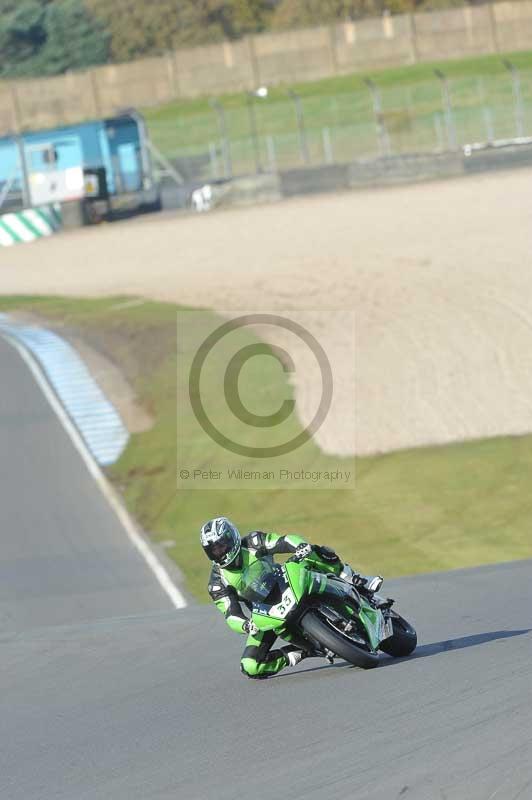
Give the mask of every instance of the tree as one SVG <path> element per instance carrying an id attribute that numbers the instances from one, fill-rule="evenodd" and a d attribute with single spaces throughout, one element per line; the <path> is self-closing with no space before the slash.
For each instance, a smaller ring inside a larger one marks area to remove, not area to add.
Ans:
<path id="1" fill-rule="evenodd" d="M 272 4 L 264 0 L 224 0 L 213 2 L 208 16 L 213 23 L 217 22 L 225 38 L 233 39 L 249 33 L 257 33 L 267 28 L 272 12 Z"/>
<path id="2" fill-rule="evenodd" d="M 102 21 L 111 38 L 110 43 L 113 60 L 124 61 L 149 53 L 160 52 L 171 48 L 181 13 L 179 6 L 188 5 L 174 0 L 153 0 L 149 3 L 139 2 L 135 0 L 87 0 L 88 7 L 95 16 Z"/>
<path id="3" fill-rule="evenodd" d="M 114 60 L 125 61 L 142 55 L 162 53 L 178 46 L 189 46 L 240 37 L 248 33 L 256 33 L 266 28 L 272 12 L 272 0 L 149 0 L 86 0 L 88 8 L 101 20 L 111 35 L 111 53 Z"/>
<path id="4" fill-rule="evenodd" d="M 48 2 L 53 2 L 53 0 L 0 0 L 0 18 L 3 18 L 15 11 L 21 10 L 23 7 L 31 4 L 40 6 L 44 9 Z"/>
<path id="5" fill-rule="evenodd" d="M 99 20 L 94 19 L 86 10 L 82 0 L 60 0 L 49 5 L 45 17 L 45 26 L 46 40 L 40 55 L 40 60 L 43 72 L 50 74 L 56 74 L 75 69 L 79 69 L 106 62 L 109 54 L 109 41 L 110 37 Z"/>
<path id="6" fill-rule="evenodd" d="M 310 27 L 379 15 L 386 11 L 397 13 L 449 7 L 463 4 L 464 0 L 0 0 L 0 77 L 60 73 L 111 61 L 129 61 L 143 56 L 160 54 L 173 49 L 238 38 L 271 29 Z"/>
<path id="7" fill-rule="evenodd" d="M 107 61 L 109 52 L 109 36 L 99 21 L 92 17 L 85 7 L 83 0 L 17 0 L 0 0 L 0 73 L 4 76 L 20 76 L 38 74 L 58 74 L 70 69 L 82 68 Z"/>
<path id="8" fill-rule="evenodd" d="M 46 39 L 46 35 L 44 27 L 45 17 L 45 10 L 44 3 L 33 0 L 24 0 L 18 3 L 6 2 L 2 2 L 0 22 L 0 70 L 4 73 L 16 73 L 19 66 L 33 59 L 41 49 Z"/>
<path id="9" fill-rule="evenodd" d="M 380 14 L 386 7 L 386 2 L 382 0 L 281 0 L 273 16 L 272 26 L 279 29 L 317 26 L 333 22 L 339 22 L 356 19 L 365 16 Z M 398 0 L 398 2 L 408 2 L 408 0 Z"/>

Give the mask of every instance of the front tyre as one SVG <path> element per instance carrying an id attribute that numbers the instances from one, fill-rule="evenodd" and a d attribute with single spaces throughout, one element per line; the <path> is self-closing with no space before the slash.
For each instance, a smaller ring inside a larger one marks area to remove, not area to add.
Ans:
<path id="1" fill-rule="evenodd" d="M 379 661 L 378 655 L 362 648 L 351 640 L 348 635 L 344 634 L 333 625 L 327 618 L 323 617 L 316 611 L 308 611 L 301 620 L 300 624 L 304 631 L 326 649 L 332 652 L 353 665 L 365 669 L 370 669 L 376 667 Z"/>
<path id="2" fill-rule="evenodd" d="M 393 629 L 393 636 L 383 641 L 379 647 L 381 651 L 393 657 L 404 657 L 410 655 L 415 649 L 417 645 L 417 634 L 413 627 L 402 617 L 394 613 L 391 617 Z"/>

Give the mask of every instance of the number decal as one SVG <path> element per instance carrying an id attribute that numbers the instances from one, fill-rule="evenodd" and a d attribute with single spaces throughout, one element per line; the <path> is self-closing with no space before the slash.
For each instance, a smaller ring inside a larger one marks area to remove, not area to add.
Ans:
<path id="1" fill-rule="evenodd" d="M 296 604 L 296 599 L 291 589 L 287 589 L 283 595 L 280 603 L 275 606 L 272 606 L 270 610 L 270 615 L 276 617 L 284 618 Z"/>

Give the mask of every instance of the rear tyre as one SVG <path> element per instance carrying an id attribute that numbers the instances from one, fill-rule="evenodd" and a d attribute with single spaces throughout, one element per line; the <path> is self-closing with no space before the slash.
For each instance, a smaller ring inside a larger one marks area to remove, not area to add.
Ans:
<path id="1" fill-rule="evenodd" d="M 355 644 L 347 635 L 342 633 L 333 626 L 331 622 L 315 611 L 308 611 L 302 619 L 300 624 L 304 631 L 326 649 L 332 652 L 353 665 L 365 669 L 370 669 L 376 667 L 379 661 L 378 655 Z"/>
<path id="2" fill-rule="evenodd" d="M 380 646 L 380 650 L 393 657 L 404 657 L 410 655 L 415 649 L 417 645 L 417 634 L 413 627 L 404 619 L 398 615 L 392 616 L 393 636 L 383 641 Z"/>

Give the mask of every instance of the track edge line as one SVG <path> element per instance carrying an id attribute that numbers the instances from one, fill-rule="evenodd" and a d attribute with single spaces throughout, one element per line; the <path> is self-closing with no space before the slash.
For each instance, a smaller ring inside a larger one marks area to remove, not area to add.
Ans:
<path id="1" fill-rule="evenodd" d="M 185 598 L 171 579 L 169 574 L 154 552 L 138 532 L 136 524 L 92 455 L 77 429 L 67 414 L 47 380 L 37 360 L 27 348 L 13 337 L 2 331 L 2 337 L 14 347 L 30 370 L 38 385 L 82 459 L 85 465 L 120 522 L 131 542 L 145 561 L 168 596 L 176 609 L 184 609 L 187 605 Z"/>

